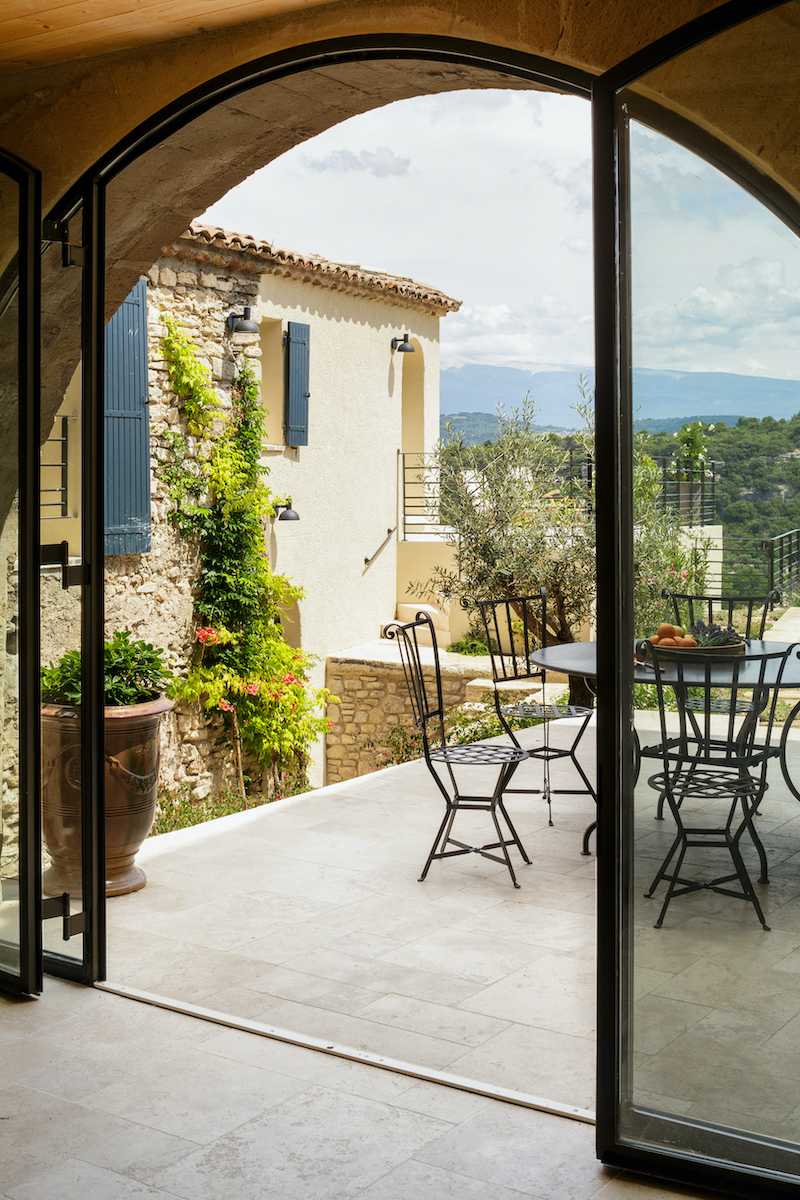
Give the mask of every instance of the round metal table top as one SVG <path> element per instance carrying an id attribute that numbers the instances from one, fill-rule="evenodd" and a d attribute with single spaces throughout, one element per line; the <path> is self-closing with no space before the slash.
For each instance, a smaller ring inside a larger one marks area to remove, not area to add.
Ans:
<path id="1" fill-rule="evenodd" d="M 594 678 L 597 674 L 596 641 L 557 644 L 531 652 L 531 661 L 547 670 L 564 674 Z M 800 643 L 798 653 L 790 655 L 781 678 L 781 687 L 800 688 Z M 747 654 L 780 653 L 786 650 L 792 643 L 752 639 L 747 644 Z M 748 687 L 758 682 L 761 670 L 760 662 L 756 660 L 751 663 L 744 663 L 738 674 L 738 687 Z M 732 685 L 733 679 L 730 668 L 721 667 L 712 673 L 711 681 L 715 686 L 723 688 Z M 635 662 L 634 681 L 638 683 L 654 683 L 654 673 L 653 668 Z M 777 658 L 767 664 L 764 675 L 764 682 L 768 687 L 775 682 L 781 660 Z M 702 667 L 696 669 L 696 680 L 689 668 L 684 668 L 684 681 L 702 683 L 704 678 Z M 670 673 L 665 672 L 663 677 L 669 682 Z"/>

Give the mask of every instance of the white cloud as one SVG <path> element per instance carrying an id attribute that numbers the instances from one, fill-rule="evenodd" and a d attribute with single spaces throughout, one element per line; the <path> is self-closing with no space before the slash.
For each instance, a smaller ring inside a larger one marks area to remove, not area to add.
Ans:
<path id="1" fill-rule="evenodd" d="M 373 150 L 362 150 L 357 153 L 345 148 L 334 149 L 326 155 L 318 157 L 308 156 L 305 161 L 309 169 L 320 172 L 330 171 L 339 172 L 365 172 L 377 178 L 395 177 L 407 174 L 411 163 L 409 158 L 398 156 L 390 147 L 380 146 Z"/>
<path id="2" fill-rule="evenodd" d="M 494 89 L 457 92 L 402 101 L 347 120 L 290 151 L 248 179 L 211 209 L 207 219 L 290 247 L 411 276 L 439 287 L 465 302 L 461 313 L 447 316 L 440 327 L 444 363 L 490 362 L 530 366 L 559 362 L 589 367 L 592 362 L 590 106 L 579 98 L 527 91 Z M 797 238 L 736 185 L 686 151 L 642 127 L 634 126 L 632 147 L 634 335 L 638 365 L 800 376 L 797 352 L 800 249 Z"/>
<path id="3" fill-rule="evenodd" d="M 797 347 L 800 340 L 800 280 L 788 281 L 786 264 L 780 261 L 751 258 L 719 267 L 711 285 L 700 285 L 666 305 L 653 305 L 634 312 L 633 333 L 639 362 L 644 365 L 655 354 L 663 367 L 672 363 L 685 367 L 702 362 L 702 369 L 731 370 L 731 361 L 745 373 L 798 375 Z"/>

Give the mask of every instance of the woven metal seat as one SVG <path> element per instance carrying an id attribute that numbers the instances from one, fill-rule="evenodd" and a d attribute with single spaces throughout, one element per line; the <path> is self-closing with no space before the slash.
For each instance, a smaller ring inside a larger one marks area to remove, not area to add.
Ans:
<path id="1" fill-rule="evenodd" d="M 593 708 L 578 705 L 553 703 L 546 701 L 546 673 L 534 660 L 533 655 L 548 642 L 547 590 L 542 588 L 537 595 L 478 601 L 492 664 L 495 707 L 499 721 L 515 747 L 521 746 L 510 723 L 513 719 L 537 721 L 543 725 L 543 743 L 528 750 L 528 757 L 543 763 L 543 788 L 515 788 L 508 791 L 543 796 L 547 806 L 549 824 L 553 825 L 552 800 L 553 795 L 591 795 L 596 802 L 596 793 L 577 757 L 576 751 L 593 714 Z M 578 788 L 558 788 L 551 785 L 550 763 L 563 758 L 569 758 L 583 786 Z M 570 745 L 564 748 L 550 745 L 550 723 L 568 718 L 579 719 L 581 723 Z M 503 699 L 503 686 L 528 681 L 541 688 L 543 699 L 530 698 L 508 702 Z M 592 822 L 583 833 L 582 854 L 589 854 L 589 840 L 597 822 Z"/>
<path id="2" fill-rule="evenodd" d="M 431 749 L 430 758 L 435 761 L 466 765 L 496 765 L 522 762 L 528 758 L 528 751 L 501 745 L 476 743 L 467 745 L 444 746 Z"/>
<path id="3" fill-rule="evenodd" d="M 521 747 L 476 742 L 468 745 L 447 745 L 445 739 L 443 694 L 436 632 L 429 615 L 419 611 L 414 621 L 404 623 L 396 622 L 386 627 L 386 637 L 397 640 L 415 723 L 422 736 L 424 760 L 445 803 L 445 813 L 420 876 L 420 883 L 425 880 L 433 861 L 468 854 L 474 854 L 506 866 L 515 889 L 519 887 L 509 852 L 510 847 L 516 848 L 527 866 L 531 861 L 506 811 L 502 797 L 519 765 L 530 756 Z M 478 846 L 467 844 L 452 835 L 456 814 L 461 810 L 486 812 L 490 814 L 497 840 Z M 464 793 L 457 782 L 454 768 L 468 768 L 478 766 L 497 768 L 496 783 L 490 795 L 469 795 Z M 431 646 L 433 658 L 433 683 L 423 670 L 421 646 Z M 504 835 L 500 823 L 500 816 L 505 823 L 509 836 Z M 429 733 L 432 724 L 435 738 Z"/>
<path id="4" fill-rule="evenodd" d="M 501 705 L 501 711 L 504 716 L 519 719 L 538 719 L 548 721 L 576 717 L 589 717 L 594 713 L 592 709 L 581 706 L 565 704 L 563 705 L 532 701 L 523 701 L 509 705 L 505 704 Z"/>
<path id="5" fill-rule="evenodd" d="M 710 712 L 721 715 L 729 715 L 732 709 L 736 714 L 742 714 L 753 711 L 753 707 L 751 703 L 744 701 L 737 701 L 732 707 L 730 699 L 712 699 L 708 701 Z M 686 704 L 687 711 L 700 712 L 705 711 L 705 701 L 701 698 L 689 698 Z"/>

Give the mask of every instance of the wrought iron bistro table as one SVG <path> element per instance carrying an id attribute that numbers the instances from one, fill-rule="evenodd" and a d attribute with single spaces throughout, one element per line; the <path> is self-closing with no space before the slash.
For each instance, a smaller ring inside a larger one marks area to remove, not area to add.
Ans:
<path id="1" fill-rule="evenodd" d="M 595 680 L 597 676 L 596 641 L 558 644 L 542 648 L 531 653 L 531 660 L 548 671 Z M 786 786 L 794 797 L 800 802 L 800 791 L 791 778 L 787 765 L 786 750 L 789 731 L 800 713 L 800 700 L 794 706 L 783 723 L 780 746 L 780 766 Z M 793 655 L 787 661 L 781 681 L 781 689 L 800 689 L 800 657 Z M 747 642 L 747 653 L 757 654 L 771 651 L 776 652 L 787 649 L 790 643 L 753 639 Z M 755 663 L 743 665 L 738 676 L 738 686 L 745 689 L 748 685 L 748 671 L 752 674 L 752 683 L 758 682 L 759 666 Z M 653 672 L 646 665 L 634 662 L 633 680 L 637 683 L 653 683 Z M 732 673 L 723 667 L 711 675 L 713 683 L 720 688 L 732 685 Z M 582 853 L 588 854 L 588 840 L 597 825 L 596 821 L 589 826 L 584 835 Z M 777 667 L 770 664 L 764 682 L 769 686 L 771 670 L 773 677 Z M 684 667 L 684 681 L 691 683 L 691 671 Z M 701 684 L 703 672 L 698 669 L 697 682 Z M 664 678 L 669 681 L 669 672 L 664 672 Z"/>

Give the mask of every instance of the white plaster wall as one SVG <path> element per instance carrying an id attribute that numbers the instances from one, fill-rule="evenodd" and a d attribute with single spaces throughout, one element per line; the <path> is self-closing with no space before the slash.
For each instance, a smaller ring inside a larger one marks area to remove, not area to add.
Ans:
<path id="1" fill-rule="evenodd" d="M 300 321 L 310 325 L 309 446 L 268 450 L 271 489 L 291 498 L 300 522 L 274 522 L 268 538 L 273 565 L 305 589 L 299 608 L 301 645 L 319 659 L 312 675 L 315 685 L 324 685 L 324 658 L 378 635 L 382 625 L 393 618 L 397 599 L 397 532 L 387 539 L 387 531 L 397 526 L 397 457 L 401 444 L 402 363 L 410 356 L 391 353 L 391 337 L 406 331 L 419 343 L 425 362 L 426 439 L 432 449 L 438 436 L 438 317 L 382 301 L 315 287 L 305 282 L 266 275 L 261 278 L 258 309 L 260 320 Z M 272 439 L 282 425 L 273 418 L 284 404 L 273 362 L 263 361 L 262 373 Z M 320 746 L 313 765 L 312 783 L 321 783 L 324 757 Z M 368 567 L 363 559 L 379 553 Z"/>

